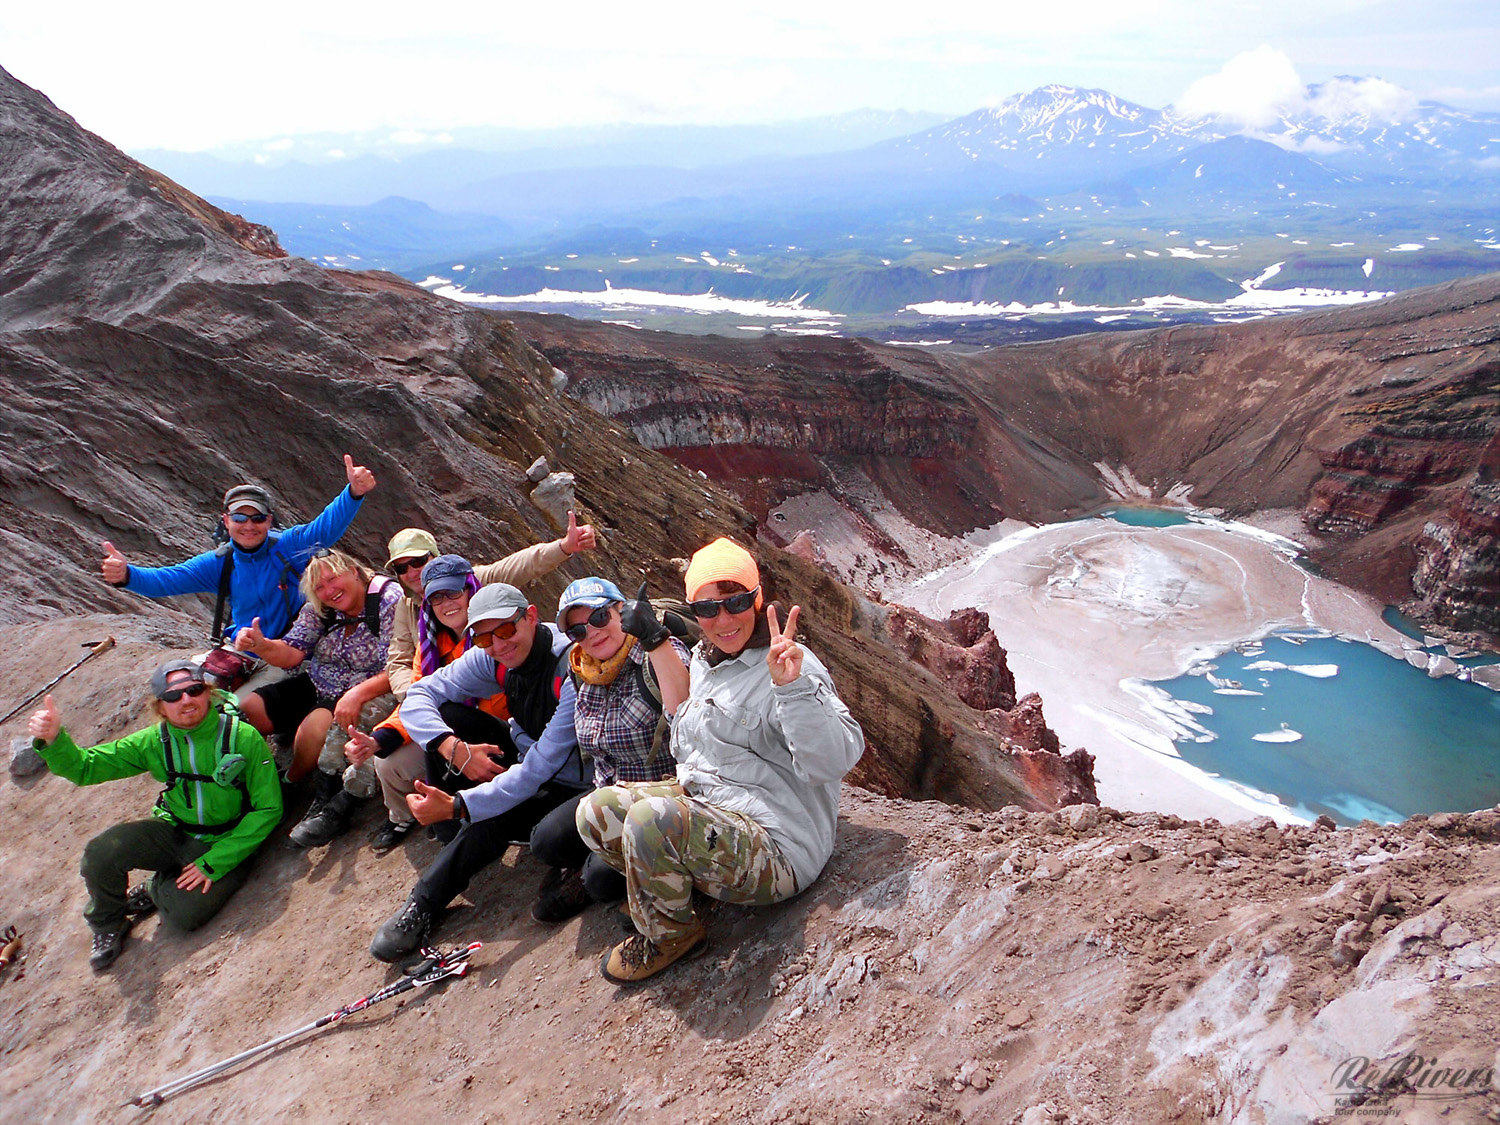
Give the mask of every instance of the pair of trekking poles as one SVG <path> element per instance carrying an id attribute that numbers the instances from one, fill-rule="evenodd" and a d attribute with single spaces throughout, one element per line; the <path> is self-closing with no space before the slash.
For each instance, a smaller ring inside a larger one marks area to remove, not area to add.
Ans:
<path id="1" fill-rule="evenodd" d="M 479 941 L 442 953 L 430 948 L 422 950 L 423 960 L 403 977 L 364 997 L 296 1029 L 275 1037 L 245 1051 L 145 1092 L 127 1101 L 124 1105 L 152 1108 L 160 1105 L 167 1099 L 197 1086 L 242 1064 L 247 1063 L 301 1036 L 337 1023 L 376 1004 L 418 988 L 433 985 L 445 979 L 466 976 L 471 956 L 482 947 Z"/>

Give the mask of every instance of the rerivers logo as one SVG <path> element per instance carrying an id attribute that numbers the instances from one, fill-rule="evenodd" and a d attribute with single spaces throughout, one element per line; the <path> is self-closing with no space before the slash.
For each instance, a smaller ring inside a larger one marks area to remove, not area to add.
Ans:
<path id="1" fill-rule="evenodd" d="M 1430 1101 L 1447 1101 L 1484 1096 L 1494 1091 L 1493 1054 L 1489 1064 L 1472 1065 L 1472 1059 L 1456 1066 L 1436 1056 L 1411 1052 L 1394 1059 L 1385 1060 L 1356 1056 L 1343 1060 L 1333 1071 L 1332 1084 L 1336 1100 L 1334 1119 L 1370 1118 L 1395 1119 L 1401 1110 L 1389 1103 L 1400 1096 Z"/>

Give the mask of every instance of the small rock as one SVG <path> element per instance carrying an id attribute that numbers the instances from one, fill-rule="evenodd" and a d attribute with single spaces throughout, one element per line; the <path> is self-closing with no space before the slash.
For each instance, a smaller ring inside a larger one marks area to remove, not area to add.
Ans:
<path id="1" fill-rule="evenodd" d="M 1276 822 L 1269 816 L 1261 815 L 1251 819 L 1246 826 L 1249 831 L 1262 834 L 1268 831 L 1276 829 Z"/>
<path id="2" fill-rule="evenodd" d="M 987 1069 L 979 1068 L 971 1075 L 969 1084 L 975 1089 L 981 1091 L 988 1089 L 991 1084 L 991 1078 Z"/>
<path id="3" fill-rule="evenodd" d="M 1096 806 L 1086 804 L 1069 806 L 1064 812 L 1069 827 L 1076 833 L 1084 833 L 1092 830 L 1098 826 L 1099 820 L 1099 812 Z"/>
<path id="4" fill-rule="evenodd" d="M 551 382 L 553 389 L 560 393 L 565 390 L 569 382 L 569 376 L 561 370 L 554 367 L 552 371 Z"/>
<path id="5" fill-rule="evenodd" d="M 1201 862 L 1208 863 L 1218 859 L 1224 855 L 1224 851 L 1221 845 L 1215 840 L 1203 840 L 1192 845 L 1188 851 L 1189 858 Z"/>
<path id="6" fill-rule="evenodd" d="M 539 483 L 551 472 L 546 456 L 539 456 L 526 471 L 526 478 L 533 483 Z"/>
<path id="7" fill-rule="evenodd" d="M 1152 845 L 1141 841 L 1135 841 L 1126 848 L 1130 860 L 1137 863 L 1146 862 L 1158 858 L 1160 851 Z"/>
<path id="8" fill-rule="evenodd" d="M 535 487 L 530 496 L 531 502 L 553 519 L 558 528 L 566 527 L 568 513 L 576 508 L 575 479 L 573 473 L 550 473 Z"/>
<path id="9" fill-rule="evenodd" d="M 1027 1109 L 1022 1116 L 1020 1125 L 1053 1125 L 1057 1115 L 1056 1108 L 1049 1102 L 1044 1102 Z"/>
<path id="10" fill-rule="evenodd" d="M 1451 829 L 1458 823 L 1459 817 L 1452 813 L 1445 812 L 1433 815 L 1428 820 L 1428 827 L 1436 831 L 1446 831 Z"/>
<path id="11" fill-rule="evenodd" d="M 1460 923 L 1455 922 L 1449 924 L 1442 929 L 1440 940 L 1444 947 L 1452 949 L 1466 944 L 1474 939 L 1474 935 L 1464 926 Z"/>
<path id="12" fill-rule="evenodd" d="M 1331 817 L 1326 814 L 1320 814 L 1313 822 L 1313 828 L 1322 831 L 1331 831 L 1337 829 L 1337 824 Z"/>
<path id="13" fill-rule="evenodd" d="M 1031 1020 L 1031 1012 L 1027 1008 L 1017 1007 L 1008 1011 L 1003 1017 L 1003 1021 L 1006 1027 L 1011 1030 L 1016 1030 L 1022 1027 Z"/>
<path id="14" fill-rule="evenodd" d="M 48 769 L 46 762 L 33 747 L 33 739 L 23 736 L 12 739 L 9 766 L 9 773 L 16 778 L 25 778 L 34 776 L 44 772 Z"/>

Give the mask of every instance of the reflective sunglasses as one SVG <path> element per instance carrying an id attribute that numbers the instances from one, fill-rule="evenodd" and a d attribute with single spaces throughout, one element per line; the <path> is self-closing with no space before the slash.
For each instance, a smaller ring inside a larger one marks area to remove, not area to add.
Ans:
<path id="1" fill-rule="evenodd" d="M 461 588 L 457 590 L 449 590 L 433 592 L 427 595 L 427 601 L 434 605 L 460 599 L 467 594 L 467 589 Z"/>
<path id="2" fill-rule="evenodd" d="M 722 599 L 707 599 L 688 602 L 689 611 L 698 619 L 713 619 L 722 610 L 732 615 L 742 613 L 752 608 L 760 586 L 753 590 L 734 594 Z"/>
<path id="3" fill-rule="evenodd" d="M 515 634 L 523 615 L 513 620 L 498 624 L 491 628 L 483 630 L 476 630 L 471 633 L 474 644 L 481 647 L 488 647 L 494 637 L 504 640 L 510 640 Z"/>
<path id="4" fill-rule="evenodd" d="M 234 512 L 228 514 L 229 520 L 235 524 L 242 524 L 249 522 L 258 526 L 270 521 L 270 515 L 265 513 L 244 513 Z"/>
<path id="5" fill-rule="evenodd" d="M 597 630 L 605 628 L 609 624 L 612 605 L 604 605 L 593 610 L 584 622 L 566 627 L 564 631 L 565 635 L 575 641 L 581 641 L 587 636 L 587 629 L 590 625 Z"/>
<path id="6" fill-rule="evenodd" d="M 395 560 L 391 565 L 392 571 L 398 576 L 404 575 L 408 570 L 415 569 L 420 571 L 433 556 L 425 555 L 416 558 Z"/>
<path id="7" fill-rule="evenodd" d="M 166 690 L 157 698 L 168 703 L 176 703 L 185 695 L 192 698 L 197 698 L 203 695 L 208 689 L 204 683 L 193 683 L 182 688 Z"/>

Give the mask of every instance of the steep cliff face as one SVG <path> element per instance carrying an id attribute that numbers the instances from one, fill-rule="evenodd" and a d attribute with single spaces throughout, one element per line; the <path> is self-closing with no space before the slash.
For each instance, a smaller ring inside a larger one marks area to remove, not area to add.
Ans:
<path id="1" fill-rule="evenodd" d="M 1006 516 L 1044 522 L 1088 511 L 1111 500 L 1105 469 L 1128 470 L 1150 496 L 1180 495 L 1236 515 L 1267 508 L 1296 508 L 1322 539 L 1313 558 L 1335 577 L 1396 603 L 1408 600 L 1424 526 L 1445 520 L 1454 545 L 1444 548 L 1443 621 L 1488 621 L 1483 572 L 1465 573 L 1496 549 L 1483 518 L 1453 516 L 1478 480 L 1480 456 L 1500 426 L 1500 273 L 1421 290 L 1368 306 L 1234 326 L 1184 326 L 1003 347 L 973 356 L 922 355 L 866 342 L 806 340 L 779 354 L 776 390 L 762 396 L 764 363 L 746 342 L 637 333 L 546 318 L 517 317 L 521 332 L 560 365 L 586 370 L 585 387 L 607 384 L 614 390 L 594 400 L 601 410 L 649 422 L 671 455 L 727 484 L 760 519 L 789 496 L 820 489 L 845 506 L 873 549 L 901 560 L 901 545 L 884 541 L 874 510 L 886 503 L 917 527 L 953 536 Z M 907 421 L 883 447 L 862 431 L 888 413 Z M 850 471 L 879 488 L 875 501 L 848 494 Z M 876 371 L 886 366 L 903 377 L 853 382 L 835 372 Z M 654 356 L 672 363 L 669 376 L 643 376 Z M 924 414 L 911 403 L 912 393 L 928 394 L 941 406 Z M 929 456 L 925 450 L 948 445 L 964 450 L 954 461 Z M 793 413 L 823 420 L 804 428 L 781 423 Z M 705 425 L 704 416 L 752 421 Z M 679 427 L 667 417 L 681 408 L 687 421 Z M 853 427 L 825 421 L 842 412 Z M 755 424 L 762 407 L 773 421 Z"/>
<path id="2" fill-rule="evenodd" d="M 1461 630 L 1479 630 L 1492 636 L 1500 634 L 1500 436 L 1490 438 L 1473 479 L 1444 517 L 1426 523 L 1417 545 L 1417 565 L 1411 582 L 1419 600 L 1415 610 L 1442 625 Z"/>
<path id="3" fill-rule="evenodd" d="M 437 298 L 391 275 L 330 272 L 273 252 L 230 216 L 210 212 L 61 115 L 42 96 L 0 75 L 0 387 L 0 541 L 6 548 L 0 574 L 12 595 L 0 604 L 0 626 L 90 612 L 123 616 L 99 627 L 153 637 L 180 648 L 198 642 L 208 616 L 203 599 L 154 603 L 103 584 L 98 575 L 101 540 L 109 539 L 133 561 L 161 565 L 203 550 L 223 488 L 250 479 L 269 486 L 287 523 L 313 516 L 343 485 L 341 454 L 351 452 L 380 480 L 345 542 L 364 558 L 379 561 L 388 535 L 406 524 L 430 527 L 447 549 L 485 560 L 559 534 L 559 525 L 530 502 L 525 470 L 539 455 L 575 475 L 579 515 L 600 527 L 602 546 L 527 591 L 544 609 L 570 579 L 592 571 L 662 592 L 680 589 L 679 560 L 721 533 L 754 544 L 756 517 L 724 490 L 634 440 L 623 427 L 555 389 L 553 367 L 501 319 Z M 861 777 L 884 792 L 999 806 L 1051 807 L 1057 788 L 1033 793 L 1009 745 L 986 728 L 986 719 L 889 643 L 878 612 L 821 571 L 766 544 L 760 550 L 772 595 L 802 605 L 809 643 L 830 667 L 870 741 Z M 28 669 L 11 667 L 5 696 L 23 696 Z M 1057 756 L 1037 731 L 1020 748 Z"/>

